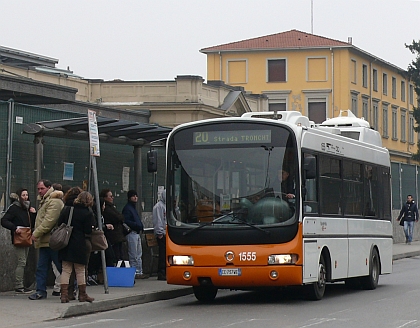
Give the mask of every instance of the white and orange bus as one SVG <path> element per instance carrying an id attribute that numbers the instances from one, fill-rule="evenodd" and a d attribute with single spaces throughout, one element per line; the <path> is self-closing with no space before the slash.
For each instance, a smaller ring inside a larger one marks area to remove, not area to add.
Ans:
<path id="1" fill-rule="evenodd" d="M 197 299 L 204 302 L 214 300 L 219 289 L 245 290 L 270 287 L 302 285 L 308 298 L 318 300 L 323 297 L 327 282 L 343 281 L 350 286 L 360 286 L 366 289 L 376 289 L 380 274 L 392 273 L 392 242 L 390 160 L 388 150 L 382 146 L 380 134 L 371 129 L 365 120 L 354 117 L 350 112 L 316 125 L 297 111 L 246 113 L 242 117 L 204 120 L 181 125 L 172 130 L 167 141 L 167 283 L 192 286 Z M 275 181 L 283 170 L 288 181 Z"/>

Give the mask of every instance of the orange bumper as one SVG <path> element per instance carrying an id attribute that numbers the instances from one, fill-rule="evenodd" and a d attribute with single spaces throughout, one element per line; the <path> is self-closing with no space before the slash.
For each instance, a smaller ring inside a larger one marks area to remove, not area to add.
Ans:
<path id="1" fill-rule="evenodd" d="M 253 267 L 245 266 L 240 268 L 242 273 L 238 276 L 220 276 L 218 267 L 201 267 L 179 266 L 169 266 L 167 269 L 167 283 L 171 284 L 197 286 L 200 285 L 200 280 L 206 278 L 210 278 L 213 285 L 220 288 L 242 288 L 265 287 L 302 285 L 302 266 L 275 266 Z M 272 278 L 269 273 L 274 270 L 278 272 L 277 278 Z M 188 271 L 190 274 L 190 278 L 185 278 L 184 272 Z M 236 269 L 237 267 L 226 266 L 222 269 Z"/>

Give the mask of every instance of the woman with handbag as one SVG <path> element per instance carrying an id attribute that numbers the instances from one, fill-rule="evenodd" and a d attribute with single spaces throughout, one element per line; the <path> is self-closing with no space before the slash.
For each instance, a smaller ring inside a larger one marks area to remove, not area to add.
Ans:
<path id="1" fill-rule="evenodd" d="M 30 206 L 29 194 L 27 189 L 21 188 L 16 193 L 12 193 L 10 196 L 12 203 L 7 210 L 1 220 L 1 225 L 11 231 L 11 239 L 18 259 L 15 274 L 15 292 L 21 294 L 31 293 L 32 290 L 24 286 L 24 273 L 30 246 L 32 245 L 31 234 L 34 226 L 36 215 L 36 209 Z"/>
<path id="2" fill-rule="evenodd" d="M 65 303 L 69 302 L 68 288 L 70 276 L 74 268 L 79 290 L 79 302 L 92 302 L 94 299 L 88 296 L 86 292 L 86 282 L 85 267 L 88 262 L 87 254 L 89 250 L 86 241 L 86 236 L 92 233 L 92 223 L 94 219 L 94 215 L 91 209 L 93 202 L 93 196 L 88 192 L 82 191 L 73 202 L 73 206 L 68 206 L 64 207 L 58 220 L 58 225 L 65 223 L 72 222 L 69 224 L 73 227 L 68 244 L 68 245 L 59 251 L 58 257 L 62 262 L 61 287 L 61 303 Z"/>

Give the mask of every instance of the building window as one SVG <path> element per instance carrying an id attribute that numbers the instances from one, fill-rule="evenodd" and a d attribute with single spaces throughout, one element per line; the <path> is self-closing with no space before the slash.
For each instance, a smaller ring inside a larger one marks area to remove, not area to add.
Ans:
<path id="1" fill-rule="evenodd" d="M 309 100 L 308 105 L 308 116 L 310 120 L 315 122 L 316 124 L 320 124 L 326 120 L 326 102 L 310 102 Z"/>
<path id="2" fill-rule="evenodd" d="M 362 67 L 362 79 L 363 87 L 367 88 L 368 86 L 368 72 L 367 65 L 363 64 Z"/>
<path id="3" fill-rule="evenodd" d="M 286 103 L 269 103 L 269 111 L 284 111 L 288 110 L 286 108 Z"/>
<path id="4" fill-rule="evenodd" d="M 392 77 L 392 98 L 396 99 L 396 93 L 397 95 L 396 87 L 397 89 L 396 82 L 396 78 L 394 77 Z"/>
<path id="5" fill-rule="evenodd" d="M 410 112 L 409 117 L 409 127 L 408 125 L 409 133 L 409 143 L 413 144 L 414 142 L 414 119 L 413 114 L 414 113 Z"/>
<path id="6" fill-rule="evenodd" d="M 327 58 L 323 57 L 315 57 L 313 58 L 307 58 L 307 81 L 311 81 L 315 82 L 322 81 L 327 81 Z"/>
<path id="7" fill-rule="evenodd" d="M 412 106 L 414 103 L 414 86 L 410 84 L 409 89 L 409 102 Z"/>
<path id="8" fill-rule="evenodd" d="M 406 109 L 401 109 L 401 142 L 406 142 Z"/>
<path id="9" fill-rule="evenodd" d="M 401 101 L 405 102 L 406 100 L 406 92 L 405 81 L 401 81 Z"/>
<path id="10" fill-rule="evenodd" d="M 383 124 L 383 137 L 387 138 L 388 136 L 388 106 L 387 104 L 383 104 L 382 110 Z"/>
<path id="11" fill-rule="evenodd" d="M 368 98 L 364 97 L 362 97 L 362 112 L 363 118 L 367 121 L 369 121 L 369 114 L 368 107 L 369 109 L 368 102 Z"/>
<path id="12" fill-rule="evenodd" d="M 356 60 L 352 59 L 351 61 L 350 70 L 351 70 L 350 72 L 351 82 L 355 84 L 357 83 L 357 65 Z"/>
<path id="13" fill-rule="evenodd" d="M 268 82 L 286 82 L 286 59 L 276 59 L 274 60 L 269 60 L 267 61 L 268 71 Z"/>
<path id="14" fill-rule="evenodd" d="M 373 91 L 378 91 L 378 71 L 375 69 L 373 69 Z"/>
<path id="15" fill-rule="evenodd" d="M 378 131 L 379 126 L 378 122 L 379 120 L 378 113 L 378 109 L 379 105 L 377 101 L 374 101 L 372 107 L 373 105 L 373 125 L 372 125 L 375 130 Z"/>
<path id="16" fill-rule="evenodd" d="M 351 95 L 351 110 L 353 114 L 357 117 L 358 117 L 358 96 L 357 94 L 352 92 Z"/>
<path id="17" fill-rule="evenodd" d="M 233 84 L 240 84 L 247 83 L 247 60 L 243 60 L 237 59 L 239 60 L 228 60 L 227 65 L 227 79 L 228 83 Z"/>
<path id="18" fill-rule="evenodd" d="M 397 133 L 397 109 L 398 108 L 394 107 L 392 109 L 392 139 L 394 140 L 398 140 Z"/>
<path id="19" fill-rule="evenodd" d="M 289 109 L 289 98 L 290 90 L 277 90 L 271 91 L 268 90 L 264 91 L 264 90 L 260 92 L 264 94 L 268 97 L 268 106 L 270 111 L 285 111 Z M 302 112 L 302 106 L 299 101 L 299 104 L 298 102 L 299 107 L 295 108 L 291 108 L 290 110 L 294 110 Z"/>
<path id="20" fill-rule="evenodd" d="M 383 94 L 386 95 L 387 95 L 388 88 L 387 85 L 387 74 L 385 73 L 383 73 Z"/>

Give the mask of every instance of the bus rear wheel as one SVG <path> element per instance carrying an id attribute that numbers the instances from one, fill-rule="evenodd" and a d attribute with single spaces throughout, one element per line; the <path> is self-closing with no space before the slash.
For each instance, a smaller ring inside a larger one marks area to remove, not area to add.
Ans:
<path id="1" fill-rule="evenodd" d="M 195 296 L 197 300 L 201 302 L 206 303 L 210 302 L 214 300 L 217 294 L 218 289 L 216 287 L 212 286 L 193 286 L 193 291 Z"/>
<path id="2" fill-rule="evenodd" d="M 319 262 L 318 273 L 318 279 L 315 283 L 305 286 L 306 290 L 306 295 L 309 300 L 321 300 L 323 297 L 325 292 L 326 284 L 326 279 L 327 275 L 324 257 L 321 255 Z"/>
<path id="3" fill-rule="evenodd" d="M 372 290 L 376 289 L 377 286 L 379 281 L 380 269 L 380 262 L 378 253 L 376 249 L 373 249 L 371 255 L 369 263 L 369 275 L 361 278 L 361 283 L 363 288 L 368 290 Z"/>

